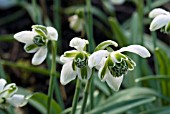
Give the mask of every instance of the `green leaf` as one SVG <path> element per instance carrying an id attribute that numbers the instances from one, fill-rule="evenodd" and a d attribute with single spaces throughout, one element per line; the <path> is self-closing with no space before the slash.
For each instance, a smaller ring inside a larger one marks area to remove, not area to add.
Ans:
<path id="1" fill-rule="evenodd" d="M 88 114 L 100 114 L 106 112 L 104 113 L 117 114 L 122 113 L 127 111 L 128 110 L 138 106 L 140 106 L 147 103 L 154 101 L 156 98 L 154 97 L 140 97 L 138 98 L 133 98 L 129 100 L 120 102 L 119 103 L 113 102 L 109 101 L 111 102 L 108 102 L 104 105 L 93 109 L 92 111 L 88 112 Z"/>
<path id="2" fill-rule="evenodd" d="M 137 83 L 143 81 L 155 80 L 159 80 L 162 81 L 160 80 L 169 81 L 170 79 L 170 77 L 167 75 L 153 75 L 155 76 L 150 75 L 152 76 L 147 76 L 135 79 L 136 84 Z"/>
<path id="3" fill-rule="evenodd" d="M 170 107 L 168 106 L 166 107 L 159 107 L 161 108 L 158 107 L 154 109 L 148 111 L 144 111 L 138 114 L 169 114 L 170 112 Z"/>
<path id="4" fill-rule="evenodd" d="M 160 74 L 168 75 L 169 70 L 168 72 L 168 70 L 170 66 L 169 61 L 170 61 L 167 54 L 160 48 L 156 48 L 155 52 L 157 59 L 159 63 Z"/>
<path id="5" fill-rule="evenodd" d="M 91 111 L 87 113 L 90 114 L 99 114 L 104 112 L 107 113 L 113 114 L 122 113 L 128 111 L 128 110 L 138 106 L 140 106 L 144 104 L 149 103 L 157 99 L 155 98 L 158 97 L 168 100 L 166 101 L 170 101 L 170 99 L 163 96 L 159 93 L 151 89 L 140 87 L 134 87 L 132 88 L 120 91 L 109 97 L 109 98 L 105 100 Z"/>
<path id="6" fill-rule="evenodd" d="M 95 51 L 102 50 L 106 49 L 108 46 L 112 45 L 116 47 L 119 45 L 114 41 L 110 40 L 106 40 L 108 41 L 104 41 L 98 45 L 95 49 Z"/>
<path id="7" fill-rule="evenodd" d="M 40 112 L 43 114 L 44 114 L 48 113 L 46 112 L 47 110 L 47 106 L 48 96 L 42 93 L 36 93 L 29 99 L 29 103 L 34 107 Z M 49 114 L 60 114 L 62 110 L 60 106 L 53 100 L 52 99 L 52 103 L 51 107 L 52 105 L 51 109 L 51 113 Z"/>
<path id="8" fill-rule="evenodd" d="M 120 46 L 124 46 L 127 45 L 128 41 L 127 43 L 127 38 L 124 33 L 117 20 L 115 19 L 117 18 L 110 17 L 109 20 L 110 26 L 112 30 L 112 31 L 114 34 L 114 35 Z"/>

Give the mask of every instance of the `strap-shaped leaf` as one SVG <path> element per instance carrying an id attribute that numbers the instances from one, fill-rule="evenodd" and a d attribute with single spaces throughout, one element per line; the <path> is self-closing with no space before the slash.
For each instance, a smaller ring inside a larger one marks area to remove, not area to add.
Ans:
<path id="1" fill-rule="evenodd" d="M 42 93 L 36 93 L 29 99 L 29 103 L 34 107 L 40 112 L 43 114 L 44 114 L 48 113 L 46 112 L 47 110 L 47 106 L 48 102 L 47 104 L 48 98 L 48 96 Z M 52 103 L 51 107 L 52 105 L 51 109 L 51 113 L 49 114 L 60 114 L 61 112 L 62 111 L 60 106 L 53 100 L 52 99 Z"/>

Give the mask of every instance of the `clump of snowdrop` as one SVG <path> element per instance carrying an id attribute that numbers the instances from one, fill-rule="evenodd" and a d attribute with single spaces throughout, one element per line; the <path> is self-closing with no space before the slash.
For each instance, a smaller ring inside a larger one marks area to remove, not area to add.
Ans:
<path id="1" fill-rule="evenodd" d="M 7 81 L 6 83 L 6 80 L 2 79 L 0 79 L 0 107 L 3 108 L 4 108 L 10 105 L 17 107 L 21 107 L 27 104 L 28 100 L 28 97 L 27 99 L 24 95 L 18 94 L 14 94 L 16 93 L 18 89 L 15 83 L 7 84 L 6 86 Z"/>
<path id="2" fill-rule="evenodd" d="M 115 42 L 110 40 L 103 42 L 96 47 L 96 51 L 89 57 L 88 64 L 90 68 L 96 67 L 99 70 L 98 75 L 101 80 L 106 82 L 113 90 L 118 91 L 123 80 L 123 77 L 126 73 L 127 75 L 128 70 L 133 70 L 136 65 L 134 61 L 129 57 L 126 55 L 122 54 L 122 52 L 126 52 L 126 51 L 134 53 L 139 55 L 144 58 L 149 57 L 150 57 L 150 53 L 149 52 L 145 47 L 138 45 L 132 45 L 125 47 L 122 48 L 116 51 L 112 51 L 104 50 L 109 47 L 108 46 L 112 45 L 116 47 L 119 45 Z"/>
<path id="3" fill-rule="evenodd" d="M 51 27 L 47 27 L 40 25 L 33 25 L 32 27 L 32 31 L 23 31 L 19 32 L 14 35 L 14 38 L 20 42 L 25 43 L 25 44 L 24 48 L 27 53 L 35 53 L 32 59 L 32 64 L 34 65 L 38 65 L 42 63 L 45 59 L 47 56 L 47 51 L 48 53 L 47 46 L 47 45 L 50 39 L 52 41 L 57 41 L 58 37 L 58 33 L 55 28 Z"/>
<path id="4" fill-rule="evenodd" d="M 74 15 L 70 17 L 69 17 L 68 21 L 69 19 L 70 25 L 69 23 L 70 28 L 76 32 L 81 32 L 84 28 L 84 21 L 82 12 L 79 10 L 78 10 L 75 15 Z"/>
<path id="5" fill-rule="evenodd" d="M 69 45 L 70 47 L 74 47 L 76 50 L 67 51 L 60 57 L 60 61 L 64 63 L 63 67 L 62 67 L 60 79 L 61 84 L 65 85 L 76 78 L 77 74 L 78 76 L 78 78 L 82 80 L 83 79 L 89 79 L 91 75 L 92 71 L 89 67 L 88 64 L 88 60 L 89 54 L 85 51 L 86 49 L 86 45 L 90 43 L 87 40 L 76 37 L 71 40 Z"/>
<path id="6" fill-rule="evenodd" d="M 160 8 L 155 8 L 157 9 L 153 9 L 149 14 L 149 17 L 152 18 L 154 18 L 151 23 L 150 26 L 150 30 L 153 31 L 160 29 L 164 32 L 167 33 L 170 31 L 170 12 L 169 12 L 165 10 Z"/>

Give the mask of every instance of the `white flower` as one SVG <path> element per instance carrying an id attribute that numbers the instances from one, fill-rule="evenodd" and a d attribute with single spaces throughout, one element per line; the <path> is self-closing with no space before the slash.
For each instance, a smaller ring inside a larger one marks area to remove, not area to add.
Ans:
<path id="1" fill-rule="evenodd" d="M 169 12 L 164 10 L 160 8 L 155 8 L 157 9 L 153 9 L 149 14 L 150 19 L 151 18 L 154 18 L 150 25 L 150 28 L 148 28 L 152 31 L 154 31 L 161 28 L 166 27 L 164 28 L 165 30 L 163 31 L 168 32 L 170 28 L 169 29 L 170 25 L 169 27 L 170 21 L 170 13 Z"/>
<path id="2" fill-rule="evenodd" d="M 78 78 L 82 80 L 83 79 L 89 79 L 89 76 L 90 78 L 92 72 L 87 63 L 88 61 L 88 56 L 89 56 L 87 52 L 85 50 L 86 46 L 89 42 L 86 40 L 76 37 L 74 38 L 70 41 L 70 47 L 74 47 L 76 50 L 67 51 L 60 57 L 60 61 L 64 63 L 64 64 L 61 71 L 60 81 L 62 85 L 65 85 L 76 78 L 77 74 L 78 76 Z"/>
<path id="3" fill-rule="evenodd" d="M 122 82 L 123 78 L 123 77 L 128 71 L 129 70 L 133 70 L 136 65 L 134 61 L 127 56 L 121 53 L 126 51 L 131 52 L 137 54 L 144 58 L 149 57 L 150 57 L 150 53 L 149 52 L 145 47 L 138 45 L 129 45 L 131 46 L 124 47 L 116 51 L 108 52 L 110 51 L 104 50 L 102 49 L 104 48 L 100 48 L 103 50 L 98 50 L 91 55 L 90 56 L 88 62 L 89 67 L 91 68 L 95 67 L 98 69 L 99 69 L 98 75 L 101 80 L 106 82 L 113 90 L 118 91 Z M 98 48 L 100 47 L 105 47 L 106 49 L 106 46 L 102 46 L 101 44 L 107 45 L 105 44 L 107 43 L 103 43 L 99 44 Z"/>
<path id="4" fill-rule="evenodd" d="M 27 53 L 35 53 L 32 60 L 32 64 L 34 65 L 38 65 L 42 63 L 45 59 L 47 55 L 47 44 L 49 40 L 52 40 L 57 41 L 58 37 L 58 34 L 55 28 L 51 27 L 47 27 L 40 25 L 33 25 L 32 28 L 33 28 L 32 31 L 23 31 L 19 32 L 14 35 L 14 38 L 20 42 L 25 43 L 25 44 L 24 48 Z"/>
<path id="5" fill-rule="evenodd" d="M 6 80 L 2 79 L 0 79 L 0 107 L 2 107 L 2 108 L 7 106 L 10 105 L 17 107 L 21 107 L 27 104 L 28 100 L 27 99 L 24 95 L 16 94 L 15 93 L 17 92 L 18 88 L 17 88 L 15 83 L 13 83 L 6 85 L 7 81 L 6 83 Z"/>
<path id="6" fill-rule="evenodd" d="M 118 5 L 122 4 L 126 1 L 124 0 L 110 0 L 113 4 Z"/>
<path id="7" fill-rule="evenodd" d="M 70 17 L 68 18 L 70 19 L 68 19 L 70 23 L 70 28 L 74 30 L 76 32 L 81 32 L 83 30 L 84 24 L 84 20 L 80 17 L 78 15 L 74 15 Z"/>

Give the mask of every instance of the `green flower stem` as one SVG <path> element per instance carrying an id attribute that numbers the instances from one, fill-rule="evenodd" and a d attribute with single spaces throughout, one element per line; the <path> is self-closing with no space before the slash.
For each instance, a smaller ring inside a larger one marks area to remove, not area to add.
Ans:
<path id="1" fill-rule="evenodd" d="M 81 84 L 79 78 L 77 78 L 76 87 L 75 93 L 74 96 L 72 105 L 72 109 L 71 114 L 75 114 L 78 100 L 80 91 L 80 86 Z"/>
<path id="2" fill-rule="evenodd" d="M 88 49 L 90 53 L 93 51 L 94 47 L 95 43 L 94 45 L 93 31 L 93 20 L 91 8 L 91 0 L 86 0 L 87 15 L 86 22 L 87 22 L 86 26 L 86 30 L 89 42 L 89 44 Z M 93 79 L 91 79 L 91 84 L 90 88 L 91 86 L 90 91 L 90 101 L 91 99 L 90 108 L 92 109 L 94 104 L 93 103 L 93 96 L 94 88 Z"/>
<path id="3" fill-rule="evenodd" d="M 57 50 L 58 48 L 57 53 L 59 54 L 62 49 L 61 50 L 62 45 L 61 47 L 62 42 L 62 38 L 60 37 L 62 37 L 61 32 L 61 11 L 60 13 L 61 7 L 61 0 L 53 0 L 54 5 L 53 9 L 54 7 L 53 11 L 54 9 L 53 17 L 54 23 L 54 27 L 57 29 L 59 38 L 58 37 L 57 46 Z M 61 93 L 59 90 L 59 86 L 57 80 L 55 80 L 55 95 L 59 104 L 63 110 L 64 108 L 64 103 L 62 98 Z"/>
<path id="4" fill-rule="evenodd" d="M 62 48 L 61 43 L 62 45 L 62 41 L 61 26 L 61 7 L 62 9 L 61 4 L 61 0 L 53 0 L 54 6 L 54 11 L 53 16 L 54 24 L 55 28 L 57 28 L 59 38 L 60 37 L 57 42 L 57 46 L 59 47 L 59 50 L 56 51 L 59 53 L 60 53 L 62 49 L 60 48 Z"/>
<path id="5" fill-rule="evenodd" d="M 80 114 L 84 114 L 86 108 L 86 104 L 89 92 L 91 85 L 92 79 L 92 75 L 86 84 L 84 92 L 83 103 L 81 109 Z"/>
<path id="6" fill-rule="evenodd" d="M 51 67 L 50 78 L 50 82 L 48 92 L 48 99 L 47 110 L 47 114 L 52 114 L 50 113 L 51 111 L 51 104 L 53 96 L 54 84 L 55 79 L 56 75 L 55 76 L 56 72 L 56 42 L 54 41 L 51 42 L 52 57 Z"/>

